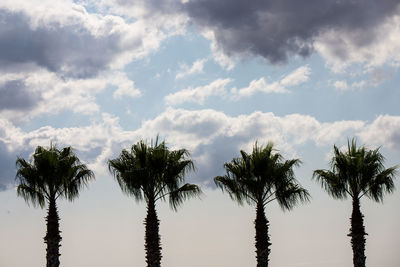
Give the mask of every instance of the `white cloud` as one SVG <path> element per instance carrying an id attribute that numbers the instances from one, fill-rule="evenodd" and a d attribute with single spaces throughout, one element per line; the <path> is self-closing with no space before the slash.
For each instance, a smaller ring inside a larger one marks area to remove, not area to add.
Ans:
<path id="1" fill-rule="evenodd" d="M 251 81 L 248 87 L 242 88 L 237 91 L 237 95 L 233 95 L 234 99 L 236 99 L 245 96 L 251 96 L 255 94 L 256 92 L 271 93 L 276 93 L 280 94 L 285 93 L 289 93 L 289 91 L 285 88 L 278 82 L 275 82 L 271 84 L 266 83 L 264 78 L 259 78 L 261 79 Z"/>
<path id="2" fill-rule="evenodd" d="M 233 92 L 237 92 L 237 94 L 233 94 L 233 99 L 237 99 L 241 97 L 248 97 L 253 95 L 257 92 L 270 93 L 289 93 L 289 91 L 285 88 L 278 82 L 270 83 L 272 84 L 267 84 L 264 78 L 259 78 L 261 79 L 251 81 L 248 87 L 242 88 L 237 90 L 233 90 Z"/>
<path id="3" fill-rule="evenodd" d="M 384 115 L 380 115 L 371 123 L 364 128 L 359 134 L 359 135 L 364 143 L 379 146 L 384 146 L 396 149 L 400 149 L 400 117 L 398 116 Z"/>
<path id="4" fill-rule="evenodd" d="M 0 115 L 14 121 L 32 118 L 44 113 L 55 113 L 65 110 L 71 110 L 78 113 L 89 114 L 100 111 L 95 96 L 108 86 L 117 86 L 113 98 L 119 98 L 123 96 L 138 97 L 142 94 L 122 71 L 125 65 L 133 60 L 141 58 L 158 49 L 161 41 L 169 36 L 178 32 L 177 28 L 169 30 L 157 23 L 149 23 L 146 17 L 123 17 L 118 15 L 102 14 L 100 6 L 107 6 L 100 4 L 94 8 L 86 9 L 86 4 L 90 5 L 89 1 L 74 2 L 69 0 L 53 1 L 46 0 L 42 1 L 5 0 L 0 2 L 0 29 L 0 45 L 7 53 L 0 54 L 0 92 L 3 97 L 0 101 Z"/>
<path id="5" fill-rule="evenodd" d="M 224 161 L 228 161 L 238 154 L 240 149 L 249 150 L 257 139 L 262 144 L 272 140 L 278 149 L 285 155 L 292 157 L 297 155 L 304 145 L 310 143 L 330 149 L 333 144 L 345 143 L 348 137 L 356 136 L 369 145 L 383 146 L 394 149 L 400 149 L 400 116 L 378 116 L 374 122 L 352 121 L 320 122 L 313 117 L 307 115 L 295 114 L 280 117 L 272 113 L 254 112 L 250 114 L 233 117 L 218 111 L 209 109 L 192 111 L 183 109 L 167 108 L 164 112 L 153 119 L 144 121 L 139 129 L 132 131 L 124 130 L 119 123 L 118 118 L 105 113 L 101 122 L 95 122 L 85 127 L 56 128 L 48 126 L 28 132 L 23 131 L 5 119 L 0 119 L 0 142 L 6 146 L 10 153 L 20 155 L 21 151 L 32 151 L 38 145 L 48 146 L 51 141 L 60 146 L 70 145 L 76 149 L 82 160 L 95 170 L 96 174 L 107 174 L 107 159 L 115 157 L 119 154 L 122 148 L 127 148 L 141 139 L 148 140 L 155 137 L 157 133 L 166 138 L 168 145 L 173 149 L 185 147 L 190 151 L 198 168 L 197 179 L 201 182 L 207 181 L 221 170 Z"/>
<path id="6" fill-rule="evenodd" d="M 199 59 L 194 62 L 191 67 L 190 67 L 186 65 L 185 64 L 181 65 L 180 69 L 176 76 L 176 79 L 180 79 L 190 75 L 201 73 L 203 72 L 204 65 L 207 60 L 208 59 Z"/>
<path id="7" fill-rule="evenodd" d="M 341 91 L 345 91 L 349 90 L 349 85 L 348 87 L 347 81 L 342 80 L 340 81 L 335 81 L 333 85 L 335 88 Z"/>
<path id="8" fill-rule="evenodd" d="M 226 79 L 218 79 L 214 81 L 207 85 L 194 88 L 190 88 L 182 90 L 172 94 L 167 95 L 165 98 L 165 102 L 169 105 L 177 105 L 186 102 L 191 102 L 201 104 L 203 104 L 205 99 L 210 96 L 226 96 L 227 92 L 226 86 L 233 81 L 228 78 Z"/>
<path id="9" fill-rule="evenodd" d="M 267 93 L 287 93 L 291 92 L 285 87 L 292 87 L 308 81 L 312 70 L 307 66 L 303 66 L 298 68 L 278 81 L 267 83 L 263 77 L 257 80 L 252 80 L 248 86 L 243 88 L 238 89 L 235 87 L 231 88 L 228 94 L 227 86 L 233 79 L 218 79 L 207 85 L 198 87 L 185 89 L 172 94 L 167 95 L 165 98 L 165 102 L 169 105 L 176 105 L 188 102 L 203 104 L 206 98 L 213 96 L 219 96 L 224 97 L 228 96 L 232 100 L 237 100 L 243 97 L 249 97 L 258 92 Z"/>
<path id="10" fill-rule="evenodd" d="M 91 77 L 102 71 L 110 69 L 119 69 L 134 59 L 142 57 L 157 49 L 161 40 L 166 37 L 164 33 L 140 20 L 130 23 L 118 16 L 89 13 L 84 6 L 66 0 L 62 1 L 23 1 L 19 0 L 7 1 L 0 2 L 0 9 L 3 27 L 9 29 L 5 31 L 0 31 L 3 49 L 8 49 L 8 53 L 0 57 L 0 68 L 4 69 L 17 68 L 21 71 L 28 66 L 38 66 L 65 76 L 82 78 Z M 22 45 L 14 45 L 6 40 L 14 40 Z"/>
<path id="11" fill-rule="evenodd" d="M 133 98 L 136 98 L 141 96 L 141 92 L 139 89 L 135 88 L 134 83 L 133 81 L 128 79 L 125 73 L 114 73 L 111 80 L 109 80 L 113 82 L 112 84 L 117 86 L 118 88 L 115 92 L 114 90 L 113 97 L 116 99 L 121 99 L 125 97 L 125 96 Z"/>
<path id="12" fill-rule="evenodd" d="M 301 66 L 289 74 L 280 81 L 281 85 L 290 87 L 291 86 L 296 86 L 303 83 L 307 82 L 309 79 L 309 75 L 311 74 L 311 70 L 309 66 Z"/>
<path id="13" fill-rule="evenodd" d="M 108 86 L 117 86 L 116 92 L 121 92 L 115 95 L 117 96 L 123 93 L 130 93 L 132 97 L 137 97 L 141 94 L 139 90 L 133 87 L 133 81 L 129 80 L 124 73 L 116 71 L 101 73 L 96 77 L 83 79 L 69 78 L 61 78 L 57 75 L 44 69 L 31 72 L 7 74 L 3 76 L 0 82 L 0 92 L 12 94 L 11 90 L 15 90 L 15 88 L 5 88 L 1 85 L 7 82 L 18 82 L 22 84 L 21 88 L 26 88 L 27 93 L 16 95 L 13 99 L 15 103 L 19 101 L 24 101 L 25 95 L 32 100 L 29 107 L 23 107 L 16 109 L 11 107 L 0 110 L 0 114 L 5 118 L 16 121 L 28 120 L 36 116 L 43 114 L 53 114 L 68 110 L 78 113 L 85 114 L 92 114 L 100 110 L 95 98 L 96 94 L 102 91 Z M 33 94 L 35 97 L 29 96 Z"/>
<path id="14" fill-rule="evenodd" d="M 226 55 L 218 45 L 218 43 L 215 38 L 215 34 L 212 30 L 203 29 L 202 31 L 202 35 L 211 42 L 210 47 L 211 50 L 213 54 L 213 58 L 215 62 L 228 71 L 233 69 L 235 66 L 235 62 L 234 58 L 227 55 Z"/>
<path id="15" fill-rule="evenodd" d="M 369 83 L 370 85 L 375 87 L 392 78 L 393 78 L 394 74 L 394 73 L 393 69 L 377 68 L 371 68 L 373 69 L 369 69 L 365 72 L 369 75 Z"/>
<path id="16" fill-rule="evenodd" d="M 337 90 L 342 91 L 359 90 L 363 89 L 366 85 L 366 83 L 367 82 L 363 81 L 354 82 L 349 85 L 346 80 L 341 80 L 339 81 L 335 81 L 333 84 L 333 85 Z"/>
<path id="17" fill-rule="evenodd" d="M 322 33 L 317 39 L 314 46 L 319 54 L 324 57 L 329 67 L 336 72 L 343 72 L 349 66 L 353 64 L 361 64 L 367 68 L 375 68 L 383 65 L 387 63 L 395 65 L 400 64 L 400 16 L 396 15 L 387 18 L 385 22 L 367 32 L 360 32 L 331 29 Z M 372 40 L 368 40 L 367 35 L 371 33 L 372 31 L 375 35 Z M 364 42 L 359 42 L 365 37 Z"/>
<path id="18" fill-rule="evenodd" d="M 258 92 L 269 93 L 287 93 L 291 92 L 286 88 L 289 87 L 296 86 L 306 82 L 309 80 L 309 76 L 311 73 L 310 67 L 306 66 L 302 66 L 293 71 L 289 74 L 283 77 L 280 81 L 276 81 L 268 84 L 263 77 L 259 79 L 251 81 L 248 87 L 243 88 L 239 89 L 233 89 L 233 94 L 232 99 L 237 100 L 242 97 L 248 97 L 253 95 Z"/>

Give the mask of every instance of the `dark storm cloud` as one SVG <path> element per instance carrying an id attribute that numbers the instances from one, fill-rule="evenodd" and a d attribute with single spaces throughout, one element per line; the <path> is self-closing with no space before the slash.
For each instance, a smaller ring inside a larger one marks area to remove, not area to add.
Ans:
<path id="1" fill-rule="evenodd" d="M 399 0 L 309 0 L 305 1 L 293 0 L 253 0 L 249 1 L 237 0 L 193 0 L 185 4 L 185 10 L 194 22 L 199 25 L 213 30 L 218 44 L 227 55 L 240 54 L 248 54 L 259 55 L 274 63 L 286 61 L 289 55 L 297 55 L 306 56 L 313 52 L 313 43 L 318 35 L 329 29 L 355 33 L 352 36 L 352 42 L 358 46 L 364 46 L 374 41 L 376 36 L 374 32 L 376 26 L 383 22 L 386 18 L 399 11 Z"/>
<path id="2" fill-rule="evenodd" d="M 60 74 L 71 77 L 80 78 L 93 77 L 100 71 L 106 69 L 109 63 L 113 61 L 116 56 L 124 50 L 119 46 L 121 35 L 117 33 L 104 36 L 95 36 L 81 23 L 69 23 L 69 25 L 64 25 L 55 21 L 47 25 L 40 24 L 36 27 L 32 27 L 29 16 L 21 12 L 14 13 L 8 10 L 0 9 L 0 69 L 6 70 L 10 68 L 34 64 Z"/>
<path id="3" fill-rule="evenodd" d="M 41 98 L 39 95 L 32 92 L 26 87 L 23 80 L 13 80 L 4 83 L 3 85 L 0 85 L 0 111 L 8 109 L 9 110 L 28 110 L 34 107 Z"/>

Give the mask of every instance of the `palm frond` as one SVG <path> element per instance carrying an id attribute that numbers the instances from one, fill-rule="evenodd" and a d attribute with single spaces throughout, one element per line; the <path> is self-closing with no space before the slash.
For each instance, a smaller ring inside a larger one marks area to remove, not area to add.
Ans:
<path id="1" fill-rule="evenodd" d="M 223 192 L 226 191 L 232 200 L 237 201 L 239 205 L 243 205 L 243 201 L 245 197 L 245 195 L 243 191 L 235 180 L 232 179 L 228 176 L 218 176 L 214 178 L 215 185 L 216 184 Z"/>
<path id="2" fill-rule="evenodd" d="M 183 204 L 183 202 L 192 197 L 199 197 L 202 193 L 201 188 L 194 184 L 189 184 L 187 183 L 182 186 L 174 191 L 170 192 L 169 195 L 169 203 L 171 208 L 176 211 L 179 206 Z"/>
<path id="3" fill-rule="evenodd" d="M 40 189 L 32 187 L 28 185 L 24 184 L 19 184 L 17 187 L 17 195 L 24 198 L 25 202 L 29 205 L 30 203 L 35 207 L 39 206 L 40 208 L 44 208 L 46 201 L 45 202 L 46 199 L 44 195 L 40 192 Z"/>
<path id="4" fill-rule="evenodd" d="M 334 172 L 327 170 L 319 169 L 321 170 L 315 170 L 313 173 L 313 179 L 316 179 L 321 185 L 324 190 L 330 195 L 334 198 L 340 199 L 344 199 L 347 197 L 346 190 L 346 186 L 343 182 Z"/>

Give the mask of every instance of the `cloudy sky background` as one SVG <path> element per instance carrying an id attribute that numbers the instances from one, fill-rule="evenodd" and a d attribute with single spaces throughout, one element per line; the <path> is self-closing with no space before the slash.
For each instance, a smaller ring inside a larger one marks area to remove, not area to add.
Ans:
<path id="1" fill-rule="evenodd" d="M 306 4 L 293 0 L 242 1 L 238 0 L 163 0 L 40 1 L 4 0 L 0 3 L 0 233 L 0 266 L 29 266 L 38 267 L 44 264 L 45 211 L 27 206 L 15 193 L 15 161 L 17 156 L 28 158 L 37 145 L 48 146 L 51 141 L 61 147 L 71 145 L 79 156 L 96 174 L 96 181 L 73 203 L 59 202 L 62 234 L 61 260 L 62 266 L 144 266 L 144 203 L 138 204 L 122 194 L 106 168 L 108 159 L 117 157 L 120 151 L 141 139 L 149 140 L 159 134 L 171 148 L 188 148 L 198 169 L 187 179 L 200 185 L 205 193 L 200 200 L 189 200 L 176 214 L 164 204 L 158 205 L 163 248 L 163 267 L 204 266 L 255 266 L 253 222 L 256 213 L 253 207 L 240 207 L 214 187 L 212 177 L 223 174 L 222 164 L 237 156 L 241 148 L 249 152 L 256 140 L 263 144 L 271 140 L 286 158 L 302 158 L 303 165 L 295 171 L 299 181 L 312 193 L 312 203 L 295 208 L 292 212 L 283 212 L 274 203 L 266 209 L 271 225 L 271 266 L 295 267 L 352 266 L 350 241 L 347 236 L 351 209 L 350 201 L 337 201 L 330 198 L 311 178 L 313 169 L 329 167 L 333 144 L 344 147 L 348 138 L 356 137 L 359 143 L 372 148 L 381 147 L 388 167 L 400 163 L 400 75 L 400 3 L 396 0 L 365 1 L 309 0 Z M 384 206 L 366 199 L 361 202 L 367 230 L 367 266 L 396 267 L 400 265 L 399 192 L 385 198 Z"/>

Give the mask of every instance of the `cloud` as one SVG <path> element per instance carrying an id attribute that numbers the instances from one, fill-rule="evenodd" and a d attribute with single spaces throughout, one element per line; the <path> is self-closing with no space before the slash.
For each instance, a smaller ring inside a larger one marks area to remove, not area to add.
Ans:
<path id="1" fill-rule="evenodd" d="M 290 56 L 309 56 L 314 50 L 315 41 L 317 40 L 319 52 L 326 55 L 321 47 L 322 42 L 325 49 L 330 51 L 331 59 L 351 60 L 354 56 L 346 52 L 358 54 L 356 50 L 348 51 L 348 47 L 343 47 L 343 39 L 349 41 L 355 49 L 360 48 L 365 53 L 371 44 L 381 45 L 385 43 L 380 40 L 381 35 L 378 29 L 389 30 L 381 27 L 397 14 L 399 3 L 395 0 L 371 1 L 352 1 L 348 0 L 340 1 L 329 0 L 325 1 L 316 0 L 308 1 L 306 6 L 300 1 L 286 0 L 277 1 L 273 0 L 264 1 L 260 0 L 248 2 L 237 0 L 223 0 L 219 1 L 207 0 L 192 0 L 183 6 L 191 20 L 201 27 L 212 32 L 218 45 L 227 56 L 239 55 L 244 56 L 252 55 L 261 56 L 273 63 L 286 62 Z M 386 39 L 391 45 L 398 41 Z M 328 36 L 335 36 L 335 39 L 329 39 Z"/>
<path id="2" fill-rule="evenodd" d="M 335 88 L 341 91 L 345 91 L 349 90 L 349 85 L 348 87 L 347 81 L 342 80 L 340 81 L 335 81 L 333 85 Z"/>
<path id="3" fill-rule="evenodd" d="M 233 116 L 212 109 L 194 110 L 168 108 L 154 119 L 145 120 L 137 130 L 124 130 L 121 126 L 117 117 L 104 113 L 102 120 L 83 127 L 56 128 L 48 126 L 27 132 L 22 130 L 6 120 L 0 118 L 0 161 L 3 167 L 0 172 L 0 184 L 7 186 L 13 183 L 15 171 L 15 155 L 26 157 L 38 145 L 48 146 L 51 141 L 61 147 L 69 145 L 75 148 L 78 155 L 98 176 L 109 175 L 107 169 L 107 160 L 117 156 L 123 148 L 127 148 L 141 139 L 150 140 L 157 133 L 166 140 L 171 149 L 184 148 L 190 150 L 198 171 L 189 178 L 201 184 L 208 184 L 211 178 L 222 173 L 223 162 L 229 161 L 238 154 L 241 149 L 250 151 L 256 139 L 262 144 L 272 140 L 285 157 L 297 157 L 305 145 L 313 145 L 320 149 L 330 150 L 333 144 L 345 143 L 348 137 L 358 137 L 363 142 L 369 145 L 375 145 L 397 150 L 400 148 L 400 117 L 384 115 L 378 117 L 373 122 L 353 121 L 321 122 L 311 116 L 299 114 L 292 114 L 284 116 L 278 116 L 272 113 L 254 112 L 250 114 Z"/>
<path id="4" fill-rule="evenodd" d="M 303 66 L 298 68 L 278 81 L 267 83 L 263 77 L 257 80 L 252 80 L 247 87 L 238 89 L 234 87 L 229 90 L 225 87 L 234 80 L 228 78 L 226 79 L 218 79 L 207 85 L 198 87 L 185 89 L 172 94 L 170 94 L 165 97 L 165 101 L 167 105 L 177 105 L 188 102 L 203 104 L 206 99 L 211 96 L 229 97 L 232 100 L 237 100 L 243 97 L 249 97 L 258 92 L 267 93 L 276 93 L 281 94 L 290 92 L 286 87 L 296 86 L 309 80 L 309 76 L 311 73 L 311 69 L 307 66 Z"/>
<path id="5" fill-rule="evenodd" d="M 0 96 L 1 94 L 0 102 L 0 112 L 3 110 L 19 110 L 24 111 L 32 109 L 36 104 L 40 101 L 41 97 L 37 92 L 29 90 L 23 80 L 14 79 L 16 80 L 3 81 L 5 82 L 0 83 Z"/>
<path id="6" fill-rule="evenodd" d="M 238 90 L 234 89 L 235 94 L 232 95 L 233 99 L 237 99 L 241 97 L 248 97 L 253 95 L 257 92 L 270 93 L 289 93 L 289 91 L 285 88 L 278 82 L 274 82 L 270 84 L 267 84 L 264 78 L 259 78 L 261 79 L 251 81 L 248 87 L 242 88 Z"/>
<path id="7" fill-rule="evenodd" d="M 382 66 L 386 63 L 395 66 L 400 65 L 400 35 L 399 31 L 400 23 L 400 16 L 398 15 L 399 7 L 399 3 L 391 1 L 388 6 L 392 6 L 393 10 L 382 13 L 377 16 L 373 14 L 370 15 L 372 21 L 361 28 L 356 28 L 340 27 L 332 28 L 323 32 L 316 38 L 315 45 L 316 50 L 326 61 L 333 71 L 338 72 L 343 72 L 350 64 L 359 64 L 363 65 L 367 68 L 374 68 Z M 369 11 L 375 14 L 375 11 L 382 11 L 382 5 L 386 5 L 388 1 L 379 1 L 375 3 L 380 9 L 373 8 Z"/>
<path id="8" fill-rule="evenodd" d="M 120 67 L 127 63 L 134 58 L 142 56 L 156 47 L 152 46 L 146 47 L 145 39 L 151 36 L 141 28 L 140 22 L 129 24 L 119 17 L 113 16 L 102 16 L 89 13 L 81 6 L 63 1 L 58 5 L 50 5 L 40 2 L 36 8 L 30 9 L 30 5 L 17 1 L 14 5 L 6 0 L 6 4 L 0 5 L 1 28 L 0 33 L 0 70 L 30 69 L 36 66 L 58 74 L 64 77 L 84 78 L 93 77 L 99 73 L 112 67 Z"/>
<path id="9" fill-rule="evenodd" d="M 285 77 L 280 81 L 281 85 L 290 87 L 291 86 L 296 86 L 303 83 L 307 82 L 309 79 L 309 75 L 311 74 L 311 70 L 309 66 L 301 66 Z"/>
<path id="10" fill-rule="evenodd" d="M 0 191 L 6 190 L 6 189 L 10 187 L 13 182 L 15 178 L 16 171 L 15 168 L 15 164 L 17 157 L 9 150 L 7 146 L 4 142 L 0 140 Z"/>
<path id="11" fill-rule="evenodd" d="M 176 79 L 180 79 L 190 75 L 201 73 L 203 72 L 204 65 L 207 60 L 208 59 L 199 59 L 194 62 L 191 67 L 190 67 L 186 65 L 185 64 L 180 67 L 180 71 L 177 73 L 176 78 Z"/>
<path id="12" fill-rule="evenodd" d="M 42 114 L 55 114 L 67 110 L 83 114 L 92 114 L 99 111 L 99 107 L 96 102 L 95 95 L 102 91 L 108 86 L 115 86 L 117 89 L 114 95 L 118 96 L 119 94 L 128 93 L 132 96 L 137 97 L 141 95 L 140 91 L 134 87 L 134 83 L 127 78 L 126 74 L 118 71 L 114 71 L 99 73 L 96 77 L 92 78 L 79 79 L 75 78 L 61 78 L 55 73 L 42 69 L 31 72 L 19 73 L 5 73 L 0 79 L 0 90 L 4 95 L 0 102 L 7 101 L 0 109 L 0 115 L 13 121 L 25 121 Z"/>
<path id="13" fill-rule="evenodd" d="M 342 80 L 338 81 L 334 81 L 333 85 L 337 90 L 342 91 L 359 90 L 363 89 L 367 84 L 367 82 L 366 81 L 362 81 L 354 82 L 350 84 L 348 84 L 346 80 Z"/>
<path id="14" fill-rule="evenodd" d="M 194 103 L 203 104 L 206 98 L 212 96 L 225 96 L 227 92 L 226 87 L 228 84 L 232 82 L 232 79 L 226 78 L 228 79 L 218 79 L 214 81 L 207 85 L 194 88 L 190 88 L 182 90 L 172 94 L 167 95 L 165 98 L 165 102 L 169 105 L 177 105 L 186 102 L 190 102 Z"/>
<path id="15" fill-rule="evenodd" d="M 361 137 L 362 141 L 369 145 L 382 146 L 393 148 L 399 150 L 400 148 L 400 117 L 398 116 L 384 115 L 380 115 L 370 124 L 365 127 L 365 129 L 358 135 Z"/>
<path id="16" fill-rule="evenodd" d="M 114 90 L 113 97 L 116 99 L 121 99 L 125 96 L 133 98 L 136 98 L 141 96 L 141 91 L 134 86 L 134 82 L 128 79 L 125 73 L 120 72 L 115 74 L 117 75 L 113 75 L 113 81 L 114 79 L 113 85 L 115 85 L 119 88 L 115 91 Z"/>
<path id="17" fill-rule="evenodd" d="M 242 97 L 248 97 L 253 95 L 258 92 L 269 93 L 287 93 L 291 92 L 285 87 L 290 87 L 299 85 L 309 80 L 309 76 L 311 73 L 311 69 L 307 66 L 303 66 L 298 68 L 289 74 L 283 77 L 280 81 L 276 81 L 268 84 L 263 77 L 259 79 L 251 81 L 248 87 L 243 88 L 239 89 L 234 88 L 233 91 L 232 99 L 237 100 Z"/>
<path id="18" fill-rule="evenodd" d="M 394 74 L 393 70 L 389 70 L 382 68 L 374 68 L 369 71 L 368 70 L 369 78 L 369 84 L 371 84 L 373 86 L 377 86 L 388 80 L 390 80 L 394 75 Z"/>
<path id="19" fill-rule="evenodd" d="M 270 113 L 254 112 L 248 115 L 241 115 L 233 117 L 211 109 L 190 111 L 189 110 L 169 108 L 154 119 L 143 123 L 139 131 L 146 133 L 160 133 L 167 137 L 168 143 L 189 149 L 196 163 L 198 171 L 194 178 L 201 183 L 209 181 L 212 177 L 221 174 L 223 163 L 238 155 L 240 148 L 249 151 L 257 139 L 261 144 L 272 140 L 283 154 L 289 156 L 297 156 L 297 151 L 309 141 L 319 146 L 331 147 L 333 143 L 346 141 L 347 136 L 352 136 L 363 129 L 364 123 L 360 121 L 343 121 L 332 123 L 321 123 L 311 116 L 296 114 L 280 117 Z"/>
<path id="20" fill-rule="evenodd" d="M 228 56 L 219 45 L 212 30 L 203 29 L 202 31 L 202 35 L 211 42 L 210 47 L 210 48 L 212 52 L 214 61 L 218 64 L 223 68 L 227 70 L 232 70 L 235 66 L 235 61 L 233 56 Z"/>
<path id="21" fill-rule="evenodd" d="M 249 2 L 238 0 L 192 0 L 188 1 L 176 0 L 138 0 L 134 1 L 120 0 L 107 0 L 95 1 L 81 1 L 88 9 L 97 11 L 101 14 L 106 12 L 115 16 L 133 19 L 136 31 L 141 37 L 136 39 L 138 46 L 157 48 L 160 40 L 174 34 L 184 34 L 187 26 L 195 24 L 202 35 L 211 41 L 211 48 L 215 61 L 223 67 L 229 70 L 235 66 L 236 59 L 252 56 L 261 56 L 273 63 L 283 63 L 293 56 L 305 57 L 316 51 L 324 57 L 332 69 L 338 71 L 354 63 L 360 63 L 370 66 L 379 66 L 387 62 L 399 64 L 400 44 L 399 32 L 400 18 L 398 12 L 400 5 L 397 0 L 365 1 L 310 0 L 306 4 L 291 0 L 257 0 Z M 118 33 L 112 37 L 119 38 Z M 108 50 L 113 51 L 114 47 Z"/>

